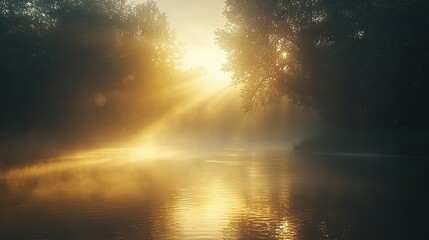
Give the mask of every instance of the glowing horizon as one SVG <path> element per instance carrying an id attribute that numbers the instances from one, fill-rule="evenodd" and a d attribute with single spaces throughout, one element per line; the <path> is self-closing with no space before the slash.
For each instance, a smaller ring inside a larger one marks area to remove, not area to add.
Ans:
<path id="1" fill-rule="evenodd" d="M 160 10 L 166 14 L 170 25 L 175 35 L 181 46 L 181 50 L 183 54 L 180 65 L 184 70 L 193 69 L 203 69 L 205 76 L 203 86 L 209 89 L 216 89 L 223 88 L 230 85 L 230 75 L 222 70 L 222 66 L 226 61 L 226 53 L 219 48 L 215 41 L 215 31 L 223 26 L 226 21 L 222 14 L 225 2 L 217 0 L 207 0 L 203 1 L 197 0 L 155 0 Z M 145 2 L 147 0 L 131 0 L 137 3 Z"/>

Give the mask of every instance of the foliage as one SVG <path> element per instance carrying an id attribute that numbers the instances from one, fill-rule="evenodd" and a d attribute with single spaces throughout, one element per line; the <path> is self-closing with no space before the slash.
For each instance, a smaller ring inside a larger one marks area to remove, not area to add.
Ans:
<path id="1" fill-rule="evenodd" d="M 387 127 L 397 127 L 424 126 L 429 119 L 429 108 L 427 108 L 429 84 L 429 50 L 428 39 L 429 20 L 428 16 L 429 2 L 422 0 L 364 0 L 360 1 L 308 0 L 227 0 L 224 14 L 229 19 L 224 28 L 218 31 L 218 43 L 228 54 L 229 63 L 225 68 L 233 73 L 235 84 L 241 86 L 244 109 L 248 111 L 260 104 L 265 105 L 285 96 L 294 103 L 315 109 L 332 125 L 336 126 L 364 128 L 372 126 Z"/>
<path id="2" fill-rule="evenodd" d="M 56 134 L 62 138 L 70 138 L 83 139 L 119 135 L 131 132 L 160 113 L 165 105 L 168 90 L 175 67 L 176 54 L 174 37 L 169 27 L 165 14 L 161 13 L 153 0 L 134 6 L 123 0 L 1 0 L 0 5 L 0 55 L 0 77 L 1 81 L 0 96 L 1 107 L 0 116 L 0 131 L 15 134 L 33 131 Z"/>

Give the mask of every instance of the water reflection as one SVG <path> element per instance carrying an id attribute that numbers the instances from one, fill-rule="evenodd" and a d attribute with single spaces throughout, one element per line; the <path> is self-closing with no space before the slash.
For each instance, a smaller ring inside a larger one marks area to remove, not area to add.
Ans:
<path id="1" fill-rule="evenodd" d="M 267 151 L 253 152 L 230 150 L 201 155 L 178 154 L 158 154 L 132 149 L 111 149 L 67 157 L 28 167 L 10 170 L 1 174 L 0 235 L 6 239 L 348 239 L 411 238 L 418 239 L 426 236 L 423 225 L 428 219 L 423 177 L 428 168 L 426 163 L 405 164 L 401 161 L 365 159 L 357 161 L 353 158 L 311 157 L 299 156 L 283 151 Z"/>

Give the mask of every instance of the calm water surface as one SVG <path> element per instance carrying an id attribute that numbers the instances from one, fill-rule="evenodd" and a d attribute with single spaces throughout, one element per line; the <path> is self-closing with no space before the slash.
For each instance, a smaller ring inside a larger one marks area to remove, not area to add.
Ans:
<path id="1" fill-rule="evenodd" d="M 78 240 L 95 239 L 429 239 L 428 199 L 426 174 L 429 169 L 425 159 L 372 158 L 305 155 L 278 150 L 268 151 L 227 150 L 197 155 L 181 154 L 159 158 L 124 149 L 115 149 L 75 155 L 54 160 L 41 164 L 2 172 L 0 178 L 0 239 L 74 239 Z"/>

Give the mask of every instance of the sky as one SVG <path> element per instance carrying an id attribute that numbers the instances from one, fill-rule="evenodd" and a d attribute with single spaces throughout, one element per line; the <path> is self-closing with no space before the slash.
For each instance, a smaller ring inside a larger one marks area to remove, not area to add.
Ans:
<path id="1" fill-rule="evenodd" d="M 222 14 L 223 10 L 225 4 L 223 0 L 155 0 L 160 10 L 166 13 L 171 27 L 175 33 L 177 40 L 181 43 L 183 54 L 182 67 L 187 69 L 203 67 L 208 76 L 205 79 L 208 87 L 221 87 L 229 85 L 229 75 L 222 70 L 222 66 L 226 61 L 226 54 L 217 45 L 215 41 L 215 31 L 223 26 L 226 21 Z M 143 2 L 146 0 L 135 0 L 135 2 Z"/>

